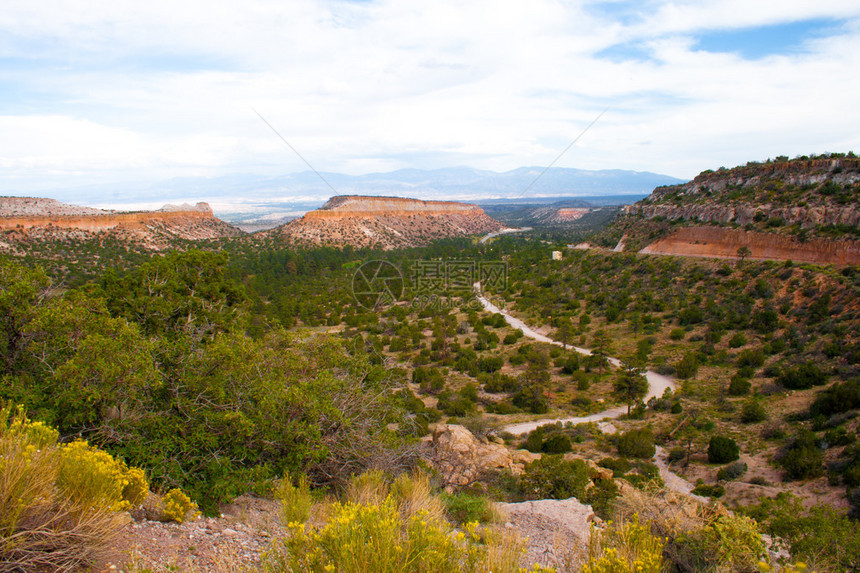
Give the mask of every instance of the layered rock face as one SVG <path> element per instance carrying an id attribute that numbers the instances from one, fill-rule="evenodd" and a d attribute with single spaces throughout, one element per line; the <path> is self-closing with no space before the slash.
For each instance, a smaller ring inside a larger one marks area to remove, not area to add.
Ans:
<path id="1" fill-rule="evenodd" d="M 662 217 L 672 220 L 695 220 L 703 222 L 746 225 L 763 218 L 780 220 L 785 224 L 797 224 L 804 228 L 813 228 L 819 225 L 860 225 L 860 206 L 857 201 L 860 182 L 860 159 L 853 158 L 793 160 L 743 166 L 715 171 L 705 171 L 686 184 L 658 188 L 646 199 L 630 207 L 627 212 L 649 218 Z M 838 199 L 833 198 L 833 190 L 822 192 L 822 187 L 827 184 L 846 190 L 844 196 Z"/>
<path id="2" fill-rule="evenodd" d="M 648 218 L 663 217 L 670 220 L 694 220 L 704 222 L 745 225 L 753 222 L 757 215 L 780 219 L 786 224 L 798 224 L 805 228 L 811 228 L 820 225 L 845 225 L 856 226 L 860 225 L 860 207 L 855 205 L 837 206 L 777 206 L 769 203 L 759 204 L 738 203 L 729 205 L 711 204 L 639 204 L 629 207 L 628 212 L 632 214 L 640 214 Z"/>
<path id="3" fill-rule="evenodd" d="M 666 238 L 656 241 L 639 252 L 647 254 L 662 254 L 724 258 L 738 258 L 738 250 L 743 247 L 748 248 L 750 252 L 747 258 L 769 260 L 791 260 L 795 262 L 826 264 L 834 264 L 842 266 L 860 264 L 860 241 L 831 241 L 820 239 L 812 239 L 802 242 L 786 236 L 772 233 L 765 233 L 718 227 L 707 226 L 705 227 L 685 227 Z"/>
<path id="4" fill-rule="evenodd" d="M 634 238 L 638 248 L 653 225 L 663 225 L 663 236 L 643 249 L 643 253 L 736 258 L 741 247 L 749 248 L 748 258 L 784 260 L 824 264 L 855 265 L 859 262 L 860 242 L 855 239 L 860 222 L 860 158 L 835 154 L 823 158 L 783 160 L 704 172 L 686 184 L 656 188 L 652 195 L 627 209 L 627 233 Z M 684 221 L 685 227 L 674 231 L 665 221 Z M 636 222 L 644 218 L 650 221 L 645 225 Z"/>
<path id="5" fill-rule="evenodd" d="M 502 229 L 504 225 L 485 214 L 483 210 L 475 205 L 453 202 L 433 201 L 388 197 L 339 196 L 331 199 L 318 210 L 309 212 L 303 217 L 266 233 L 284 238 L 291 242 L 305 244 L 382 248 L 387 249 L 423 245 L 435 239 L 485 233 Z"/>
<path id="6" fill-rule="evenodd" d="M 202 203 L 192 206 L 186 204 L 178 206 L 168 205 L 158 211 L 125 212 L 109 211 L 65 204 L 51 199 L 5 197 L 0 199 L 0 231 L 6 231 L 10 238 L 18 242 L 29 240 L 84 240 L 105 233 L 140 244 L 154 250 L 168 248 L 172 240 L 203 240 L 240 235 L 241 231 L 216 218 L 208 204 Z"/>

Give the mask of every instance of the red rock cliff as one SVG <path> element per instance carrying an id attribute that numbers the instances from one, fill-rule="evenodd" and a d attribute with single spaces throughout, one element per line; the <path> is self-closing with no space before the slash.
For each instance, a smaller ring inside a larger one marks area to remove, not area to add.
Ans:
<path id="1" fill-rule="evenodd" d="M 724 258 L 738 258 L 738 248 L 747 247 L 750 252 L 748 259 L 791 260 L 797 262 L 844 265 L 860 265 L 860 241 L 830 241 L 822 239 L 812 239 L 802 242 L 783 235 L 709 226 L 682 228 L 670 236 L 652 243 L 640 251 L 641 253 Z"/>

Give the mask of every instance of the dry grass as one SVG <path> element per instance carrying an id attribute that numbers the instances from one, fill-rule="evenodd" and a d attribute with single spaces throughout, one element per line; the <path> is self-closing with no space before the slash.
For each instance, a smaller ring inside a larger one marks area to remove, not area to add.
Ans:
<path id="1" fill-rule="evenodd" d="M 58 474 L 61 454 L 56 443 L 57 433 L 43 424 L 29 422 L 22 409 L 0 404 L 0 573 L 27 571 L 76 571 L 93 562 L 106 548 L 128 521 L 127 514 L 116 512 L 106 505 L 58 485 Z"/>
<path id="2" fill-rule="evenodd" d="M 651 489 L 641 490 L 633 488 L 625 488 L 622 495 L 616 499 L 614 505 L 615 513 L 614 518 L 619 521 L 631 521 L 637 514 L 642 522 L 650 523 L 655 534 L 664 537 L 673 538 L 684 533 L 700 528 L 721 513 L 728 513 L 720 506 L 706 506 L 691 497 L 664 489 L 659 490 Z"/>
<path id="3" fill-rule="evenodd" d="M 389 485 L 383 472 L 379 470 L 372 470 L 353 477 L 348 483 L 345 494 L 345 501 L 361 505 L 378 505 L 384 501 L 389 493 Z"/>
<path id="4" fill-rule="evenodd" d="M 0 438 L 0 560 L 0 572 L 36 571 L 45 570 L 62 572 L 74 571 L 95 560 L 127 522 L 126 514 L 117 513 L 101 507 L 83 507 L 72 499 L 61 496 L 55 485 L 57 468 L 56 453 L 52 448 L 39 451 L 31 449 L 23 440 L 8 435 Z"/>
<path id="5" fill-rule="evenodd" d="M 404 474 L 395 479 L 390 488 L 391 494 L 394 498 L 403 519 L 405 520 L 422 511 L 426 512 L 428 518 L 435 520 L 444 520 L 444 506 L 440 498 L 433 493 L 429 475 L 423 472 L 415 472 L 411 476 Z"/>

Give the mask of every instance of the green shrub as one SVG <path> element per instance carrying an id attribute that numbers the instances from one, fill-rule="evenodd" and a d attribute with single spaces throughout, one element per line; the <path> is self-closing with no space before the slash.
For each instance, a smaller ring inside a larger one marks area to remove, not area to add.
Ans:
<path id="1" fill-rule="evenodd" d="M 621 434 L 618 439 L 617 447 L 620 455 L 625 456 L 649 459 L 653 457 L 656 451 L 653 434 L 650 428 L 644 428 L 640 429 L 635 429 Z"/>
<path id="2" fill-rule="evenodd" d="M 729 348 L 738 348 L 747 344 L 747 339 L 746 335 L 742 332 L 737 332 L 730 338 L 729 343 Z"/>
<path id="3" fill-rule="evenodd" d="M 767 415 L 765 409 L 758 400 L 748 400 L 743 406 L 741 416 L 742 423 L 758 423 L 767 419 Z"/>
<path id="4" fill-rule="evenodd" d="M 670 339 L 675 341 L 682 340 L 686 334 L 686 330 L 683 328 L 675 328 L 670 331 L 669 336 Z"/>
<path id="5" fill-rule="evenodd" d="M 489 413 L 493 413 L 501 415 L 508 415 L 520 412 L 521 410 L 512 404 L 506 401 L 500 401 L 502 402 L 491 403 L 486 406 L 486 411 Z"/>
<path id="6" fill-rule="evenodd" d="M 543 414 L 548 411 L 549 405 L 546 399 L 537 388 L 528 388 L 522 387 L 511 399 L 512 403 L 517 407 L 535 414 Z"/>
<path id="7" fill-rule="evenodd" d="M 546 439 L 540 448 L 542 452 L 550 454 L 563 454 L 572 450 L 571 442 L 567 435 L 561 434 L 556 434 Z"/>
<path id="8" fill-rule="evenodd" d="M 825 432 L 824 439 L 828 446 L 829 447 L 838 447 L 852 445 L 857 441 L 857 434 L 850 432 L 843 426 L 838 426 L 840 427 L 829 429 Z"/>
<path id="9" fill-rule="evenodd" d="M 736 365 L 740 368 L 746 367 L 755 368 L 761 367 L 764 363 L 765 359 L 764 352 L 760 349 L 745 349 L 740 352 L 736 360 Z"/>
<path id="10" fill-rule="evenodd" d="M 562 455 L 544 455 L 539 459 L 528 464 L 521 478 L 521 489 L 529 497 L 535 499 L 566 499 L 570 497 L 581 499 L 589 482 L 589 472 L 588 467 L 583 460 L 565 461 Z"/>
<path id="11" fill-rule="evenodd" d="M 701 308 L 694 306 L 689 306 L 678 313 L 679 324 L 682 326 L 701 323 L 704 319 L 704 313 Z"/>
<path id="12" fill-rule="evenodd" d="M 749 379 L 737 373 L 731 378 L 727 393 L 731 396 L 739 396 L 748 394 L 751 389 L 751 383 Z"/>
<path id="13" fill-rule="evenodd" d="M 544 432 L 539 428 L 537 428 L 530 433 L 522 444 L 521 447 L 533 453 L 541 453 L 544 439 Z"/>
<path id="14" fill-rule="evenodd" d="M 496 511 L 493 509 L 492 502 L 483 496 L 462 492 L 451 494 L 446 494 L 442 495 L 442 500 L 445 512 L 453 522 L 460 524 L 464 524 L 472 522 L 479 523 L 488 523 L 496 519 Z"/>
<path id="15" fill-rule="evenodd" d="M 808 362 L 783 369 L 782 373 L 776 378 L 776 382 L 789 389 L 806 389 L 826 383 L 827 376 L 814 364 Z"/>
<path id="16" fill-rule="evenodd" d="M 708 459 L 710 463 L 722 464 L 738 460 L 740 451 L 737 444 L 733 439 L 722 436 L 713 436 L 710 440 L 708 450 Z"/>
<path id="17" fill-rule="evenodd" d="M 809 410 L 811 416 L 823 415 L 827 416 L 855 409 L 860 408 L 860 378 L 841 383 L 837 383 L 818 393 Z"/>
<path id="18" fill-rule="evenodd" d="M 693 377 L 697 374 L 699 367 L 699 361 L 695 353 L 690 352 L 684 355 L 682 359 L 674 365 L 676 375 L 682 379 L 688 379 Z"/>
<path id="19" fill-rule="evenodd" d="M 580 359 L 578 353 L 574 353 L 567 356 L 564 360 L 563 364 L 561 369 L 563 374 L 573 375 L 574 373 L 579 371 L 580 365 Z"/>
<path id="20" fill-rule="evenodd" d="M 735 480 L 742 476 L 747 471 L 748 467 L 746 463 L 740 461 L 736 461 L 720 469 L 717 474 L 717 479 L 721 481 L 728 481 Z"/>
<path id="21" fill-rule="evenodd" d="M 684 459 L 686 458 L 687 452 L 685 448 L 672 448 L 669 452 L 668 458 L 667 459 L 670 464 Z"/>
<path id="22" fill-rule="evenodd" d="M 725 489 L 722 485 L 716 484 L 712 485 L 704 484 L 698 484 L 692 491 L 693 494 L 705 497 L 718 498 L 725 495 Z"/>
<path id="23" fill-rule="evenodd" d="M 744 511 L 758 522 L 764 531 L 774 537 L 779 537 L 787 542 L 792 559 L 800 561 L 815 562 L 821 571 L 860 571 L 860 530 L 857 526 L 857 522 L 829 505 L 820 504 L 806 510 L 801 499 L 787 492 L 781 492 L 774 497 L 761 497 L 758 504 L 745 508 Z"/>
<path id="24" fill-rule="evenodd" d="M 625 458 L 603 458 L 598 462 L 598 466 L 612 470 L 614 477 L 621 477 L 631 469 L 631 463 Z"/>
<path id="25" fill-rule="evenodd" d="M 815 435 L 810 432 L 806 431 L 796 437 L 778 460 L 785 471 L 788 478 L 793 479 L 805 479 L 820 476 L 823 472 L 823 455 L 816 443 Z"/>
<path id="26" fill-rule="evenodd" d="M 596 479 L 593 487 L 589 488 L 586 492 L 583 503 L 590 505 L 596 514 L 604 520 L 610 519 L 613 507 L 613 502 L 619 495 L 619 489 L 614 480 L 615 479 Z"/>
<path id="27" fill-rule="evenodd" d="M 479 374 L 478 381 L 484 385 L 484 391 L 491 393 L 501 393 L 516 392 L 521 388 L 521 384 L 514 377 L 496 372 L 489 376 L 485 373 Z"/>
<path id="28" fill-rule="evenodd" d="M 758 564 L 765 555 L 765 548 L 755 520 L 741 515 L 720 515 L 704 526 L 683 534 L 674 540 L 673 549 L 688 571 L 758 571 Z"/>

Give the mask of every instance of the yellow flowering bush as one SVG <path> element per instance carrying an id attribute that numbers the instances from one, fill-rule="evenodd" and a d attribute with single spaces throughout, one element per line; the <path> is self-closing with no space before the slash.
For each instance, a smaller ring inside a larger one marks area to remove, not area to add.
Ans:
<path id="1" fill-rule="evenodd" d="M 792 564 L 788 564 L 781 567 L 772 565 L 766 562 L 762 561 L 758 566 L 761 573 L 815 573 L 814 571 L 810 570 L 806 564 L 802 562 L 797 562 Z"/>
<path id="2" fill-rule="evenodd" d="M 77 570 L 92 561 L 97 553 L 106 546 L 125 523 L 116 510 L 139 502 L 147 490 L 146 480 L 142 470 L 129 468 L 106 453 L 79 442 L 64 446 L 57 446 L 58 432 L 39 422 L 29 421 L 21 407 L 0 403 L 0 571 Z"/>
<path id="3" fill-rule="evenodd" d="M 165 521 L 172 521 L 180 523 L 199 514 L 197 511 L 197 504 L 192 501 L 187 495 L 178 488 L 173 488 L 162 498 L 161 515 L 161 519 Z"/>
<path id="4" fill-rule="evenodd" d="M 641 524 L 637 514 L 631 521 L 621 524 L 611 524 L 604 531 L 599 531 L 592 527 L 588 548 L 588 561 L 582 568 L 582 573 L 660 573 L 663 569 L 663 559 L 662 554 L 665 540 L 653 535 L 648 524 Z"/>
<path id="5" fill-rule="evenodd" d="M 500 573 L 519 571 L 519 558 L 522 553 L 522 543 L 491 530 L 480 528 L 477 523 L 467 524 L 463 531 L 456 531 L 445 521 L 434 517 L 426 511 L 420 510 L 408 517 L 403 517 L 395 499 L 389 495 L 381 503 L 365 504 L 351 502 L 333 504 L 331 520 L 319 529 L 299 522 L 289 523 L 290 536 L 275 542 L 265 557 L 265 569 L 270 572 L 302 572 L 323 573 L 336 571 L 340 573 L 363 572 L 419 572 L 424 573 L 461 571 L 465 572 L 492 571 Z"/>
<path id="6" fill-rule="evenodd" d="M 57 485 L 71 498 L 81 503 L 82 506 L 103 507 L 113 511 L 122 511 L 138 505 L 145 499 L 148 488 L 143 471 L 137 468 L 129 469 L 124 462 L 115 459 L 109 454 L 82 441 L 76 441 L 59 448 Z"/>

